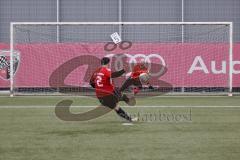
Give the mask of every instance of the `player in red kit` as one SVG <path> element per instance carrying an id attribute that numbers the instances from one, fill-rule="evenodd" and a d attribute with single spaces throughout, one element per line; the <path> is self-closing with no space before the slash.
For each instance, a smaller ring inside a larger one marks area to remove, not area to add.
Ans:
<path id="1" fill-rule="evenodd" d="M 137 94 L 142 87 L 143 83 L 140 78 L 140 75 L 144 73 L 148 75 L 149 75 L 149 72 L 148 67 L 147 67 L 145 62 L 143 61 L 145 60 L 141 60 L 140 63 L 135 64 L 133 68 L 132 72 L 130 76 L 124 83 L 120 89 L 120 92 L 122 92 L 127 88 L 132 85 L 136 86 L 133 90 L 135 95 L 136 94 Z M 149 85 L 149 89 L 153 89 L 153 87 L 148 83 L 150 82 L 145 82 L 145 84 Z"/>
<path id="2" fill-rule="evenodd" d="M 125 119 L 129 121 L 135 121 L 135 119 L 131 119 L 131 118 L 121 107 L 117 106 L 119 101 L 124 101 L 127 103 L 131 102 L 129 101 L 131 100 L 134 104 L 135 99 L 130 99 L 125 95 L 123 95 L 116 89 L 115 88 L 112 81 L 112 78 L 116 78 L 121 76 L 121 75 L 125 73 L 125 70 L 123 69 L 119 71 L 115 72 L 111 72 L 111 71 L 108 65 L 109 65 L 110 59 L 107 57 L 105 57 L 101 59 L 101 67 L 96 70 L 93 74 L 90 80 L 90 84 L 94 89 L 95 87 L 96 95 L 102 105 L 110 108 L 115 110 L 118 115 Z"/>

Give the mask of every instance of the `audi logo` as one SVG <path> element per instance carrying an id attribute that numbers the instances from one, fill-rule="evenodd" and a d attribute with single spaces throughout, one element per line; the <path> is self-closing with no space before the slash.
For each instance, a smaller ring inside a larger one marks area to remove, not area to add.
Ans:
<path id="1" fill-rule="evenodd" d="M 137 63 L 137 59 L 139 58 L 144 59 L 148 66 L 149 71 L 151 71 L 151 69 L 153 61 L 155 62 L 153 63 L 158 63 L 162 65 L 163 67 L 159 68 L 159 71 L 155 72 L 156 73 L 151 73 L 151 76 L 156 77 L 162 75 L 164 71 L 164 66 L 165 68 L 166 66 L 166 64 L 163 58 L 158 54 L 147 54 L 149 55 L 139 54 L 107 54 L 106 57 L 113 58 L 113 57 L 115 58 L 115 62 L 113 67 L 114 67 L 115 70 L 119 70 L 123 68 L 123 64 L 124 62 L 123 58 L 127 58 L 129 60 L 127 61 L 129 64 L 130 70 L 132 70 L 132 66 L 131 64 Z"/>

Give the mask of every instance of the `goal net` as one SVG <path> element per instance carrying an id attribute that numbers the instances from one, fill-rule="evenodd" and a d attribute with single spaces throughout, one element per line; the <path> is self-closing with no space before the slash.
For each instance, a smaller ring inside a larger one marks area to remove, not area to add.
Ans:
<path id="1" fill-rule="evenodd" d="M 89 95 L 94 94 L 89 84 L 90 77 L 94 70 L 100 66 L 99 60 L 105 56 L 112 58 L 111 67 L 113 71 L 121 69 L 124 64 L 129 65 L 128 73 L 114 80 L 115 85 L 119 87 L 129 75 L 134 64 L 139 63 L 143 58 L 150 71 L 151 75 L 150 84 L 154 88 L 151 92 L 145 84 L 143 88 L 145 95 L 150 95 L 150 93 L 187 93 L 191 94 L 196 93 L 231 93 L 233 85 L 232 80 L 232 60 L 232 24 L 229 22 L 61 22 L 57 23 L 51 22 L 43 23 L 39 22 L 35 23 L 11 23 L 11 32 L 10 81 L 11 91 L 12 95 L 23 94 L 72 94 Z M 15 52 L 19 53 L 18 66 L 13 67 L 16 62 Z"/>

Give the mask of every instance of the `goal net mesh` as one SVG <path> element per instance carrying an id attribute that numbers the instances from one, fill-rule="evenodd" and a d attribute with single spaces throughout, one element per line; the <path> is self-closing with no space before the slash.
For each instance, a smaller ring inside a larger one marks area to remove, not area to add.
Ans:
<path id="1" fill-rule="evenodd" d="M 105 56 L 112 57 L 111 68 L 113 71 L 120 70 L 124 64 L 129 65 L 128 73 L 120 77 L 113 80 L 116 87 L 120 87 L 129 75 L 133 65 L 143 59 L 147 62 L 151 75 L 150 83 L 154 89 L 150 90 L 147 85 L 143 85 L 142 95 L 150 95 L 150 93 L 187 93 L 217 93 L 228 92 L 230 87 L 229 78 L 229 50 L 230 46 L 229 39 L 229 25 L 221 24 L 146 24 L 141 24 L 42 24 L 17 24 L 13 25 L 13 50 L 18 52 L 18 67 L 15 68 L 12 86 L 14 94 L 69 94 L 92 95 L 94 90 L 89 85 L 89 79 L 94 70 L 100 66 L 99 60 Z M 121 38 L 122 43 L 114 44 L 110 35 L 117 32 Z M 127 91 L 131 92 L 131 88 Z"/>

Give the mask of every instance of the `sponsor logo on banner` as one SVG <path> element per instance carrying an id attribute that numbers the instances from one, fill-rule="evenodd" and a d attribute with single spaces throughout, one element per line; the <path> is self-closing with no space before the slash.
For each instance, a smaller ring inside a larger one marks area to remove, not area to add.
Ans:
<path id="1" fill-rule="evenodd" d="M 115 58 L 115 62 L 113 67 L 114 67 L 115 70 L 119 70 L 123 68 L 124 62 L 128 62 L 129 64 L 130 70 L 132 70 L 132 65 L 130 64 L 134 64 L 138 63 L 138 59 L 144 59 L 145 61 L 148 65 L 148 69 L 151 71 L 152 65 L 152 64 L 157 63 L 164 67 L 162 67 L 157 70 L 158 71 L 151 72 L 151 75 L 151 76 L 156 77 L 163 75 L 164 71 L 165 71 L 166 63 L 162 56 L 159 54 L 147 54 L 149 55 L 141 54 L 107 54 L 106 57 L 108 57 Z"/>
<path id="2" fill-rule="evenodd" d="M 188 71 L 188 74 L 192 74 L 196 71 L 199 71 L 206 74 L 212 73 L 210 74 L 226 74 L 227 72 L 227 62 L 224 60 L 218 63 L 221 63 L 220 67 L 217 69 L 216 65 L 217 63 L 216 61 L 210 61 L 210 68 L 208 68 L 206 63 L 202 57 L 203 56 L 196 56 L 193 61 L 191 66 L 190 67 Z M 232 64 L 232 73 L 235 74 L 240 74 L 240 69 L 237 70 L 236 67 L 238 64 L 240 67 L 240 61 L 233 61 Z"/>
<path id="3" fill-rule="evenodd" d="M 10 51 L 8 50 L 1 50 L 0 53 L 0 78 L 4 80 L 9 80 L 10 78 Z M 15 75 L 19 66 L 20 60 L 20 55 L 18 51 L 14 51 L 13 56 L 13 76 Z"/>

